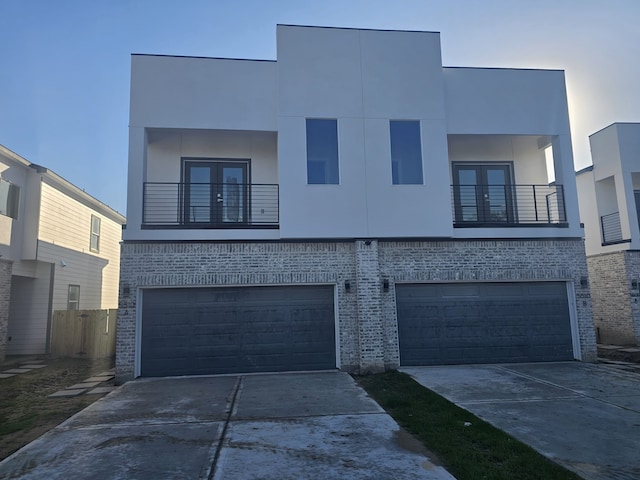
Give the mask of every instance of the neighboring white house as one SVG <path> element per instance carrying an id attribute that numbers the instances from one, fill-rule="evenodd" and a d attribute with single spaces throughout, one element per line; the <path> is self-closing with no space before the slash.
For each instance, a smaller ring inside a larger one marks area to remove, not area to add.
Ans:
<path id="1" fill-rule="evenodd" d="M 278 25 L 276 61 L 141 55 L 132 56 L 127 224 L 123 241 L 116 372 L 120 381 L 137 376 L 340 368 L 347 371 L 376 371 L 401 365 L 595 359 L 596 351 L 582 230 L 580 223 L 563 71 L 442 67 L 439 33 L 310 27 Z"/>
<path id="2" fill-rule="evenodd" d="M 581 217 L 585 227 L 586 250 L 591 286 L 594 321 L 601 343 L 628 345 L 640 343 L 640 237 L 639 223 L 640 203 L 640 123 L 615 123 L 589 136 L 593 165 L 577 173 Z"/>
<path id="3" fill-rule="evenodd" d="M 117 308 L 121 230 L 126 219 L 120 214 L 46 168 L 32 163 L 0 145 L 0 360 L 6 355 L 39 354 L 48 353 L 51 330 L 53 310 Z"/>

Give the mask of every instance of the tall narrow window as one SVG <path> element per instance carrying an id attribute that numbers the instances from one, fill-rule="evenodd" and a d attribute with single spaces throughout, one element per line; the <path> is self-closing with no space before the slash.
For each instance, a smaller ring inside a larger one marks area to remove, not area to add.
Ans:
<path id="1" fill-rule="evenodd" d="M 391 120 L 390 125 L 391 159 L 392 163 L 392 184 L 423 184 L 422 156 L 421 147 L 420 121 L 395 121 Z"/>
<path id="2" fill-rule="evenodd" d="M 90 246 L 90 250 L 94 252 L 99 252 L 100 240 L 100 224 L 101 222 L 99 217 L 92 215 L 91 218 L 91 227 Z"/>
<path id="3" fill-rule="evenodd" d="M 550 184 L 555 182 L 555 172 L 554 157 L 552 145 L 548 145 L 544 150 L 545 160 L 547 173 L 548 183 Z"/>
<path id="4" fill-rule="evenodd" d="M 68 305 L 67 310 L 79 310 L 79 305 L 80 285 L 69 285 L 68 294 Z"/>
<path id="5" fill-rule="evenodd" d="M 333 119 L 306 119 L 306 126 L 307 156 L 307 170 L 308 184 L 339 184 L 338 151 L 337 120 Z"/>

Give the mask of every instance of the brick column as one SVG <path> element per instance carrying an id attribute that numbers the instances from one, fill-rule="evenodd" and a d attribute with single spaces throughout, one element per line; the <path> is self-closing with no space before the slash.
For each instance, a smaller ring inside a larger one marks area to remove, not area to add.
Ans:
<path id="1" fill-rule="evenodd" d="M 381 302 L 381 282 L 377 240 L 356 240 L 356 279 L 358 328 L 360 351 L 360 373 L 372 373 L 384 371 L 384 338 Z"/>
<path id="2" fill-rule="evenodd" d="M 11 291 L 12 267 L 12 262 L 0 259 L 0 362 L 5 361 L 9 318 L 9 311 Z"/>

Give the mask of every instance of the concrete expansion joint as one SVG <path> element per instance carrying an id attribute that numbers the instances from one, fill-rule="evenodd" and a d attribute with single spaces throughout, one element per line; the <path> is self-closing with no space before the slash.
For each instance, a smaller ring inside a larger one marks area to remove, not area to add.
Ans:
<path id="1" fill-rule="evenodd" d="M 216 448 L 215 453 L 208 477 L 208 480 L 213 480 L 216 468 L 225 439 L 230 421 L 236 410 L 236 403 L 244 381 L 244 376 L 239 376 L 234 386 L 230 401 L 227 407 L 227 413 L 222 431 Z"/>

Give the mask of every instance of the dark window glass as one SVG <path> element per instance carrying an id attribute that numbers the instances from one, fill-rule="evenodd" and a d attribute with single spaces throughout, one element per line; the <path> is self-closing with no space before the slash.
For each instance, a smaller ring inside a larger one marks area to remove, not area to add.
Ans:
<path id="1" fill-rule="evenodd" d="M 16 219 L 18 218 L 19 200 L 20 187 L 0 178 L 0 214 Z"/>
<path id="2" fill-rule="evenodd" d="M 390 121 L 391 161 L 392 159 L 392 184 L 423 184 L 422 158 L 420 130 L 420 121 Z"/>
<path id="3" fill-rule="evenodd" d="M 308 184 L 339 184 L 338 161 L 338 153 L 337 120 L 333 119 L 306 119 L 306 126 L 307 154 L 307 170 Z"/>

